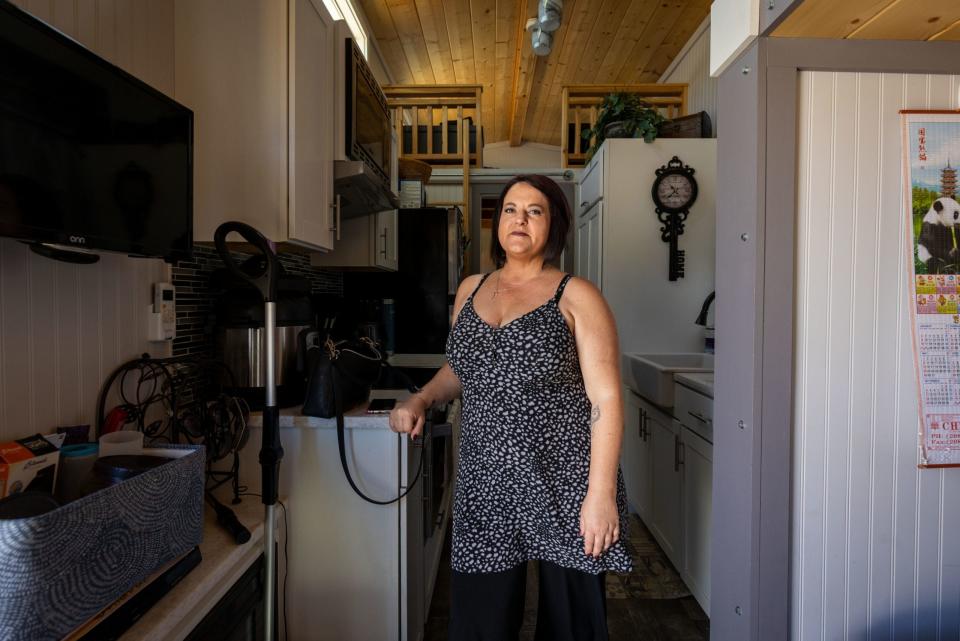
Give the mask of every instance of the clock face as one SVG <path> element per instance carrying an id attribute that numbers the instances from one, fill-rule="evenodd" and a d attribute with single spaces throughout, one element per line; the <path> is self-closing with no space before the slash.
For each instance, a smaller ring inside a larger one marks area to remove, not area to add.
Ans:
<path id="1" fill-rule="evenodd" d="M 664 176 L 660 181 L 657 187 L 657 196 L 664 207 L 671 209 L 681 209 L 690 203 L 694 196 L 694 187 L 690 177 L 682 174 L 671 173 Z"/>

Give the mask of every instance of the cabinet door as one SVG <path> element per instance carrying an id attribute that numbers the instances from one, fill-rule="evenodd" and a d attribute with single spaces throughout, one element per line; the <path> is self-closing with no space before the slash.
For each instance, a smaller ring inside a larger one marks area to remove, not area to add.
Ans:
<path id="1" fill-rule="evenodd" d="M 388 270 L 396 271 L 398 260 L 397 233 L 398 221 L 398 210 L 388 210 L 390 211 L 378 212 L 375 216 L 374 261 L 375 265 Z"/>
<path id="2" fill-rule="evenodd" d="M 602 236 L 602 228 L 603 202 L 598 202 L 593 209 L 597 210 L 590 218 L 589 246 L 590 244 L 588 273 L 591 281 L 596 287 L 602 291 L 602 251 L 603 247 Z"/>
<path id="3" fill-rule="evenodd" d="M 658 413 L 649 415 L 648 421 L 649 431 L 652 442 L 652 468 L 653 486 L 652 517 L 648 525 L 667 555 L 679 571 L 683 568 L 682 547 L 682 492 L 679 459 L 679 435 L 669 420 L 664 421 L 662 416 Z"/>
<path id="4" fill-rule="evenodd" d="M 632 393 L 628 390 L 624 390 L 624 432 L 621 451 L 621 467 L 629 505 L 639 514 L 640 510 L 639 504 L 641 500 L 639 479 L 640 475 L 640 449 L 642 442 L 642 411 Z"/>
<path id="5" fill-rule="evenodd" d="M 574 269 L 575 275 L 582 278 L 588 279 L 586 267 L 588 263 L 586 253 L 589 247 L 589 228 L 588 221 L 579 217 L 576 222 Z"/>
<path id="6" fill-rule="evenodd" d="M 650 441 L 646 434 L 647 424 L 647 414 L 639 398 L 630 391 L 625 389 L 624 394 L 625 411 L 624 416 L 624 435 L 621 459 L 621 468 L 623 473 L 629 504 L 646 523 L 649 519 L 650 513 L 651 492 Z"/>
<path id="7" fill-rule="evenodd" d="M 329 250 L 333 248 L 332 216 L 334 109 L 334 68 L 335 52 L 334 22 L 320 0 L 289 0 L 289 17 L 288 66 L 289 72 L 289 188 L 288 233 L 290 241 L 312 248 Z"/>
<path id="8" fill-rule="evenodd" d="M 682 470 L 683 474 L 683 497 L 684 565 L 682 574 L 685 581 L 705 612 L 709 615 L 710 597 L 710 547 L 712 507 L 712 444 L 684 426 L 683 428 Z"/>
<path id="9" fill-rule="evenodd" d="M 601 288 L 602 224 L 602 217 L 603 201 L 597 203 L 577 219 L 575 270 L 577 275 L 591 281 L 596 287 Z"/>
<path id="10" fill-rule="evenodd" d="M 250 224 L 273 241 L 286 241 L 288 232 L 287 202 L 288 176 L 287 34 L 288 14 L 286 0 L 267 2 L 252 0 L 230 2 L 228 11 L 223 3 L 176 0 L 174 7 L 175 99 L 194 110 L 194 241 L 210 242 L 219 224 L 232 219 Z"/>

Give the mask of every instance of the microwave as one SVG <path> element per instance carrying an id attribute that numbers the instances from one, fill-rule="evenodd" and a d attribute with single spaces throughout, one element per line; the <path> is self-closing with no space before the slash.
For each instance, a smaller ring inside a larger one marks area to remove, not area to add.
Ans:
<path id="1" fill-rule="evenodd" d="M 335 192 L 339 200 L 341 214 L 345 217 L 366 215 L 399 207 L 395 135 L 391 125 L 390 111 L 386 98 L 353 37 L 346 36 L 341 39 L 343 56 L 339 86 L 343 91 L 338 111 L 344 125 L 339 128 L 337 161 L 335 165 Z"/>

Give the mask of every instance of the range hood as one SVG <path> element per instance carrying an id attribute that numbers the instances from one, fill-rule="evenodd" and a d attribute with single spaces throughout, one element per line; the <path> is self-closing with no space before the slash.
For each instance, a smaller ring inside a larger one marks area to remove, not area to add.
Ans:
<path id="1" fill-rule="evenodd" d="M 386 210 L 398 209 L 400 204 L 397 196 L 392 193 L 381 177 L 364 162 L 358 161 L 336 161 L 334 168 L 334 191 L 340 198 L 340 215 L 344 218 L 363 216 Z"/>

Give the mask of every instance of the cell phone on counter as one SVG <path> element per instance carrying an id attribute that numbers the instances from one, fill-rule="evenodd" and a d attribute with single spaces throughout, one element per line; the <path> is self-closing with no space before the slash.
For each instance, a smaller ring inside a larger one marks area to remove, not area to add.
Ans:
<path id="1" fill-rule="evenodd" d="M 366 412 L 369 414 L 381 414 L 388 413 L 395 407 L 396 399 L 392 398 L 376 398 L 371 400 Z"/>

